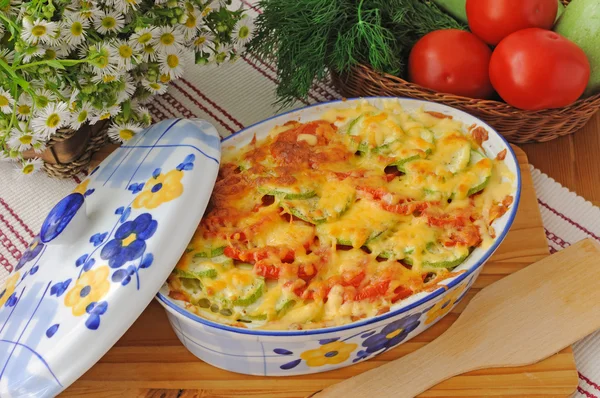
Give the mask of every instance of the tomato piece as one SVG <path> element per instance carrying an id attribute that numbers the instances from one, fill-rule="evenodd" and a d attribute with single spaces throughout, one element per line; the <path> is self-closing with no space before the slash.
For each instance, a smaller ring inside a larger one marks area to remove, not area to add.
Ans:
<path id="1" fill-rule="evenodd" d="M 280 270 L 277 266 L 258 261 L 254 266 L 253 270 L 256 275 L 262 276 L 266 279 L 272 279 L 276 280 L 279 278 L 279 274 Z"/>
<path id="2" fill-rule="evenodd" d="M 317 269 L 316 268 L 313 264 L 310 264 L 306 265 L 300 265 L 298 269 L 298 277 L 306 282 L 310 281 L 316 274 Z"/>
<path id="3" fill-rule="evenodd" d="M 356 288 L 358 287 L 365 277 L 366 275 L 364 271 L 362 271 L 355 275 L 342 275 L 342 280 L 341 285 L 344 286 L 352 286 Z"/>
<path id="4" fill-rule="evenodd" d="M 365 186 L 358 186 L 356 189 L 367 194 L 372 198 L 375 200 L 379 200 L 389 193 L 386 189 L 382 188 L 377 188 Z"/>
<path id="5" fill-rule="evenodd" d="M 558 9 L 558 2 L 553 0 L 466 0 L 466 12 L 470 30 L 485 42 L 491 45 L 497 45 L 502 39 L 515 32 L 523 29 L 536 27 L 546 29 L 551 29 L 554 23 Z"/>
<path id="6" fill-rule="evenodd" d="M 394 294 L 391 299 L 392 303 L 394 303 L 398 301 L 408 297 L 413 294 L 412 290 L 403 286 L 399 286 L 395 289 L 394 290 Z"/>
<path id="7" fill-rule="evenodd" d="M 223 254 L 228 257 L 236 260 L 240 260 L 241 251 L 240 250 L 230 246 L 226 246 L 224 249 L 224 250 Z"/>
<path id="8" fill-rule="evenodd" d="M 409 202 L 405 203 L 400 203 L 395 205 L 391 205 L 384 203 L 380 203 L 380 207 L 385 210 L 391 212 L 403 215 L 408 215 L 412 214 L 416 212 L 422 212 L 433 204 L 433 202 Z"/>
<path id="9" fill-rule="evenodd" d="M 583 94 L 590 76 L 590 65 L 585 53 L 575 44 L 554 32 L 537 28 L 530 28 L 513 33 L 501 41 L 493 53 L 490 64 L 490 77 L 493 85 L 502 99 L 512 106 L 527 110 L 536 110 L 552 108 L 562 108 L 574 102 Z"/>
<path id="10" fill-rule="evenodd" d="M 424 87 L 440 92 L 481 99 L 489 98 L 493 94 L 493 90 L 489 77 L 489 64 L 492 51 L 481 39 L 471 33 L 455 29 L 433 31 L 422 37 L 413 47 L 410 53 L 408 66 L 409 80 Z"/>
<path id="11" fill-rule="evenodd" d="M 355 297 L 355 301 L 360 301 L 366 299 L 373 299 L 382 296 L 386 294 L 389 287 L 390 281 L 389 280 L 380 282 L 368 285 L 359 290 Z"/>

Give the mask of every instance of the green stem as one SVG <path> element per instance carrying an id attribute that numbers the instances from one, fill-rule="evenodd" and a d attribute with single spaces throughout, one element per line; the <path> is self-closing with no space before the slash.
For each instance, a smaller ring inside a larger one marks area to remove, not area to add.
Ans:
<path id="1" fill-rule="evenodd" d="M 35 66 L 52 64 L 53 63 L 57 62 L 65 66 L 70 66 L 81 63 L 85 63 L 88 62 L 88 59 L 84 59 L 82 60 L 48 60 L 35 62 L 22 65 L 16 67 L 15 70 L 24 69 Z"/>

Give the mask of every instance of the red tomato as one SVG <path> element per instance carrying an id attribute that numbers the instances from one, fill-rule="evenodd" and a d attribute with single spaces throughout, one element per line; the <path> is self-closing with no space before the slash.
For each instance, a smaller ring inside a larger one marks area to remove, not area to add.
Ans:
<path id="1" fill-rule="evenodd" d="M 497 45 L 503 38 L 516 31 L 528 28 L 537 27 L 551 30 L 555 20 L 558 8 L 558 0 L 466 0 L 466 11 L 470 30 L 488 44 Z"/>
<path id="2" fill-rule="evenodd" d="M 441 92 L 481 99 L 488 98 L 493 92 L 489 77 L 489 63 L 491 55 L 491 51 L 488 46 L 473 34 L 465 31 L 449 29 L 435 31 L 423 36 L 412 49 L 409 58 L 409 80 L 422 86 Z"/>
<path id="3" fill-rule="evenodd" d="M 575 44 L 554 32 L 536 28 L 531 28 L 516 32 L 508 36 L 498 45 L 493 54 L 490 65 L 490 77 L 494 87 L 502 98 L 510 105 L 527 110 L 534 110 L 563 107 L 575 101 L 582 95 L 590 76 L 590 65 L 584 52 Z"/>

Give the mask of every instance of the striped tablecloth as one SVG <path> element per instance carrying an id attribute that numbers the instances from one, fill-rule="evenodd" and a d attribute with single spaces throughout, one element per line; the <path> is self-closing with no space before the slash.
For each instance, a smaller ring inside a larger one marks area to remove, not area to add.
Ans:
<path id="1" fill-rule="evenodd" d="M 211 121 L 222 135 L 226 136 L 246 126 L 271 116 L 281 110 L 273 106 L 277 80 L 275 69 L 266 62 L 250 55 L 244 55 L 237 63 L 199 67 L 189 63 L 183 78 L 173 83 L 165 94 L 152 100 L 148 106 L 155 120 L 177 117 L 198 117 Z M 0 286 L 40 226 L 46 214 L 54 204 L 72 190 L 79 181 L 78 177 L 67 180 L 51 179 L 41 173 L 30 178 L 19 178 L 10 163 L 0 162 Z M 536 169 L 532 167 L 533 178 L 550 251 L 555 252 L 588 236 L 600 241 L 600 209 L 560 185 Z M 592 398 L 600 397 L 600 331 L 575 344 L 574 348 L 580 381 L 576 396 Z M 334 99 L 341 97 L 329 83 L 319 83 L 314 86 L 307 100 L 297 101 L 291 108 Z M 242 1 L 254 16 L 258 11 L 250 2 Z"/>

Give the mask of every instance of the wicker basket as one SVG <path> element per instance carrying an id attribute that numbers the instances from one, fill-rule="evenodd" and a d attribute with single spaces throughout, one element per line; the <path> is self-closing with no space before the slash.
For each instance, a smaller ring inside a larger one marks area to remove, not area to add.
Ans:
<path id="1" fill-rule="evenodd" d="M 407 97 L 437 102 L 460 109 L 482 119 L 513 143 L 544 142 L 573 133 L 585 125 L 588 121 L 600 108 L 600 93 L 584 99 L 579 100 L 568 106 L 563 108 L 534 111 L 526 111 L 515 108 L 503 102 L 491 100 L 481 100 L 437 92 L 406 81 L 401 78 L 387 74 L 382 74 L 375 71 L 370 66 L 360 65 L 355 67 L 347 73 L 340 74 L 331 72 L 333 83 L 344 97 L 388 96 Z"/>
<path id="2" fill-rule="evenodd" d="M 32 151 L 28 151 L 23 154 L 25 159 L 39 157 L 44 161 L 44 169 L 46 173 L 53 177 L 64 178 L 70 178 L 86 170 L 92 158 L 93 154 L 108 142 L 108 137 L 105 132 L 108 125 L 108 121 L 102 121 L 91 126 L 86 124 L 77 130 L 67 129 L 57 131 L 47 144 L 47 149 L 40 154 L 36 153 Z"/>

